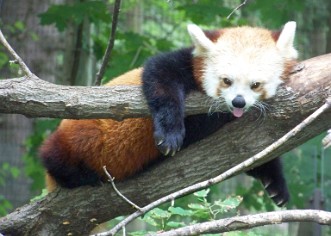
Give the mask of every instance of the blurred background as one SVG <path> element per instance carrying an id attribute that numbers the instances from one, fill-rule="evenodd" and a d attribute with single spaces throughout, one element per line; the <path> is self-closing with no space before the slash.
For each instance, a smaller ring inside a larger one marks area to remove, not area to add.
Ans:
<path id="1" fill-rule="evenodd" d="M 297 22 L 296 45 L 300 53 L 300 60 L 331 52 L 331 2 L 327 0 L 298 0 L 280 1 L 250 0 L 233 14 L 228 20 L 227 16 L 242 2 L 238 0 L 184 0 L 180 1 L 164 0 L 122 0 L 115 46 L 103 82 L 131 69 L 142 66 L 146 58 L 157 53 L 190 46 L 190 40 L 186 31 L 186 25 L 193 22 L 206 29 L 210 29 L 249 24 L 278 30 L 288 21 L 293 20 Z M 71 85 L 93 85 L 110 34 L 113 0 L 0 0 L 0 26 L 8 41 L 36 75 L 43 79 L 53 83 Z M 32 119 L 19 115 L 0 114 L 0 216 L 5 215 L 41 193 L 44 186 L 44 171 L 38 159 L 37 150 L 41 143 L 56 127 L 60 120 L 53 119 Z M 134 223 L 130 231 L 142 236 L 146 230 L 157 230 L 175 227 L 192 222 L 221 218 L 229 215 L 268 211 L 277 209 L 265 195 L 259 183 L 248 178 L 244 175 L 240 175 L 208 190 L 176 201 L 176 206 L 188 212 L 181 214 L 168 209 L 169 205 L 165 205 L 145 218 Z M 323 134 L 286 154 L 283 159 L 284 166 L 292 197 L 288 208 L 310 208 L 331 210 L 331 174 L 328 168 L 331 164 L 331 151 L 321 149 Z M 330 228 L 308 223 L 302 224 L 296 223 L 264 227 L 244 232 L 229 233 L 224 235 L 327 235 L 331 235 Z M 0 79 L 18 77 L 22 76 L 17 66 L 9 63 L 10 57 L 1 46 L 0 55 Z M 242 198 L 234 208 L 227 213 L 221 206 L 227 198 L 232 203 Z M 219 210 L 207 212 L 213 207 Z M 204 207 L 199 214 L 198 207 Z"/>

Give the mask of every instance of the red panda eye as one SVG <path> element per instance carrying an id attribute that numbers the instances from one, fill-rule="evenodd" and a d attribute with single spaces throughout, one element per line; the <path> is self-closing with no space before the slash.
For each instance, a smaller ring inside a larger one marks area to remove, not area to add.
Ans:
<path id="1" fill-rule="evenodd" d="M 229 86 L 233 85 L 232 84 L 232 81 L 231 80 L 227 78 L 223 78 L 224 85 L 225 84 Z"/>
<path id="2" fill-rule="evenodd" d="M 259 82 L 255 82 L 251 84 L 251 89 L 256 89 L 260 87 L 261 85 L 261 83 Z"/>

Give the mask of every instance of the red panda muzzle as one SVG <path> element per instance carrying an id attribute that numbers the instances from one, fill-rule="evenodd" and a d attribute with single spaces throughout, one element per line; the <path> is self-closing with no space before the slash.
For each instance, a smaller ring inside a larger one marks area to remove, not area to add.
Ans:
<path id="1" fill-rule="evenodd" d="M 232 101 L 233 108 L 232 112 L 235 117 L 240 117 L 242 116 L 244 112 L 244 108 L 246 104 L 244 97 L 241 95 L 237 95 Z"/>

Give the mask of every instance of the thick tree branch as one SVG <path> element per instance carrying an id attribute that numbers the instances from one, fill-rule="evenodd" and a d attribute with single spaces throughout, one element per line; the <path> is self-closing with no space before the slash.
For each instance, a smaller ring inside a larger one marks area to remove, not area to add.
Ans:
<path id="1" fill-rule="evenodd" d="M 135 219 L 144 214 L 163 203 L 168 202 L 172 200 L 208 187 L 215 184 L 219 183 L 245 170 L 250 169 L 255 163 L 259 161 L 263 161 L 266 156 L 271 153 L 276 149 L 280 147 L 291 138 L 295 137 L 296 135 L 309 125 L 322 114 L 331 107 L 331 98 L 330 96 L 325 104 L 324 104 L 318 109 L 290 131 L 282 137 L 263 150 L 252 157 L 233 167 L 221 174 L 213 178 L 195 184 L 175 192 L 171 194 L 157 200 L 149 204 L 142 208 L 138 208 L 138 211 L 135 212 L 127 217 L 108 232 L 102 233 L 97 236 L 103 236 L 114 235 L 122 228 Z"/>
<path id="2" fill-rule="evenodd" d="M 162 236 L 182 236 L 197 235 L 209 233 L 220 233 L 233 231 L 250 229 L 255 227 L 273 224 L 279 224 L 287 222 L 315 222 L 320 224 L 331 225 L 331 213 L 329 212 L 318 210 L 288 210 L 286 211 L 281 211 L 264 213 L 244 216 L 238 216 L 209 222 L 201 223 L 166 232 L 159 233 L 155 235 Z"/>
<path id="3" fill-rule="evenodd" d="M 149 111 L 139 86 L 92 87 L 72 86 L 66 86 L 56 85 L 42 80 L 34 75 L 31 80 L 26 77 L 12 79 L 0 80 L 0 113 L 7 113 L 22 114 L 28 117 L 73 118 L 71 119 L 110 118 L 120 120 L 131 117 L 140 117 L 149 115 Z M 210 99 L 199 93 L 193 93 L 188 100 L 186 106 L 187 114 L 195 114 L 208 112 Z"/>
<path id="4" fill-rule="evenodd" d="M 119 191 L 139 206 L 143 206 L 170 193 L 206 179 L 217 176 L 232 167 L 265 148 L 286 133 L 324 103 L 326 99 L 331 93 L 331 54 L 303 61 L 304 68 L 291 76 L 290 80 L 280 89 L 278 96 L 268 102 L 270 106 L 270 110 L 265 118 L 258 120 L 259 115 L 252 110 L 243 117 L 227 125 L 211 136 L 180 152 L 174 157 L 168 158 L 131 179 L 116 184 Z M 85 234 L 97 224 L 120 215 L 131 213 L 135 210 L 116 194 L 108 184 L 101 187 L 84 187 L 72 190 L 60 189 L 43 199 L 25 206 L 8 215 L 0 220 L 1 233 L 19 235 L 26 233 L 35 234 L 39 231 L 55 235 L 64 235 L 70 233 L 81 235 Z M 330 128 L 331 112 L 329 110 L 313 123 L 310 129 L 306 129 L 296 137 L 290 140 L 266 157 L 273 158 L 295 147 L 320 133 Z M 10 83 L 5 88 L 0 86 L 0 95 L 3 90 L 10 89 Z M 85 90 L 85 96 L 89 97 L 94 91 Z M 7 100 L 12 105 L 16 105 L 12 98 Z M 205 111 L 208 111 L 208 104 L 205 104 Z M 84 96 L 78 92 L 81 100 Z M 101 101 L 103 97 L 98 97 L 97 101 Z M 75 100 L 76 104 L 80 104 L 80 100 Z M 1 110 L 5 103 L 0 103 Z M 77 111 L 82 111 L 78 105 Z M 188 102 L 195 100 L 191 97 Z M 122 107 L 118 110 L 123 113 Z M 42 90 L 43 86 L 37 88 Z M 4 100 L 2 95 L 0 101 Z M 75 114 L 78 118 L 79 112 Z M 49 105 L 53 108 L 57 106 Z M 139 116 L 136 111 L 135 116 Z"/>
<path id="5" fill-rule="evenodd" d="M 28 117 L 41 117 L 83 119 L 98 118 L 111 118 L 119 120 L 131 117 L 140 117 L 149 115 L 149 111 L 141 92 L 141 88 L 136 86 L 95 87 L 65 86 L 55 85 L 42 80 L 35 76 L 31 80 L 25 77 L 12 79 L 0 80 L 0 113 L 9 113 L 22 114 Z M 295 73 L 291 78 L 300 78 L 293 86 L 303 86 L 302 92 L 308 91 L 310 96 L 317 96 L 319 93 L 318 89 L 309 92 L 310 83 L 307 79 L 313 78 L 327 77 L 330 67 L 331 53 L 302 63 L 301 64 L 307 67 L 300 73 Z M 211 104 L 211 100 L 205 96 L 199 93 L 192 93 L 186 101 L 186 114 L 189 115 L 208 112 Z M 293 85 L 289 84 L 280 89 L 278 97 L 291 97 L 291 91 L 286 91 Z M 307 75 L 311 68 L 316 73 L 312 76 Z M 329 86 L 325 78 L 320 81 L 327 84 L 322 86 Z M 324 92 L 329 87 L 324 87 Z M 324 98 L 328 96 L 324 94 Z"/>

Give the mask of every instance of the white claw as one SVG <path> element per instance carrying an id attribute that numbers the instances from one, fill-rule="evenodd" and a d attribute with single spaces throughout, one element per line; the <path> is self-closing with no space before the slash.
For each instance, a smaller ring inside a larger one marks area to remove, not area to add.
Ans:
<path id="1" fill-rule="evenodd" d="M 278 195 L 278 193 L 276 192 L 275 193 L 271 193 L 270 192 L 269 197 L 272 198 Z"/>
<path id="2" fill-rule="evenodd" d="M 170 150 L 170 148 L 167 148 L 164 154 L 166 156 L 169 154 Z"/>
<path id="3" fill-rule="evenodd" d="M 157 144 L 158 147 L 160 145 L 165 141 L 161 139 Z"/>
<path id="4" fill-rule="evenodd" d="M 276 203 L 277 205 L 278 206 L 282 205 L 284 203 L 284 199 L 281 199 L 280 201 Z"/>
<path id="5" fill-rule="evenodd" d="M 270 184 L 273 182 L 269 180 L 268 182 L 263 182 L 264 188 L 267 189 L 270 185 Z"/>

